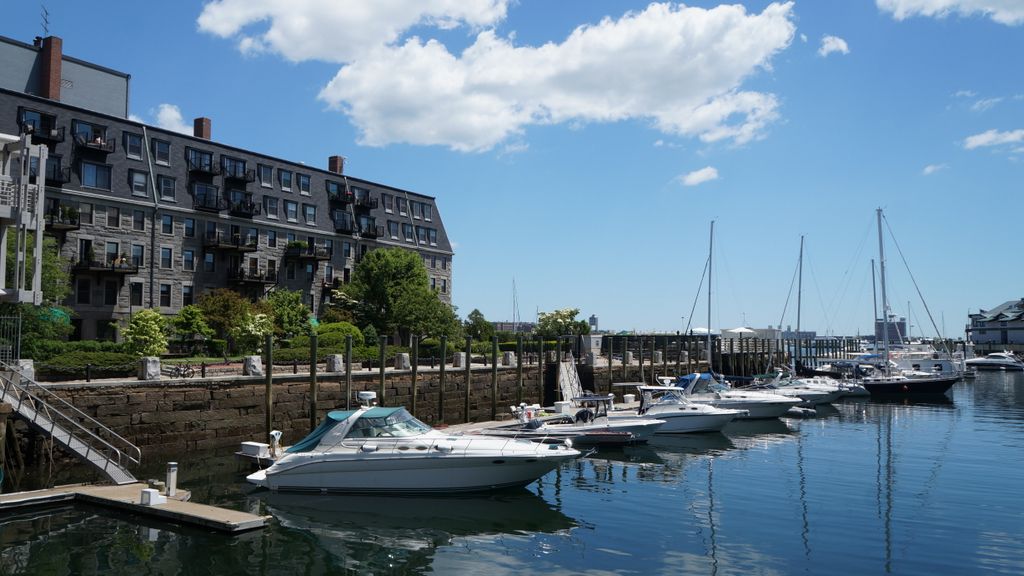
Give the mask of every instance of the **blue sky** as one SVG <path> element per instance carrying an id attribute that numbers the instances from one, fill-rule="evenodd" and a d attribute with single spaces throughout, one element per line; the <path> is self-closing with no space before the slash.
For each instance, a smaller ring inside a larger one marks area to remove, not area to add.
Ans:
<path id="1" fill-rule="evenodd" d="M 510 320 L 515 278 L 521 319 L 532 320 L 536 312 L 576 306 L 609 329 L 678 330 L 694 303 L 707 253 L 709 221 L 716 220 L 713 328 L 796 323 L 794 302 L 782 316 L 796 265 L 800 235 L 806 235 L 802 326 L 824 333 L 869 333 L 872 319 L 871 258 L 878 258 L 873 210 L 882 207 L 939 328 L 959 335 L 968 312 L 1024 296 L 1018 225 L 1024 166 L 1024 82 L 1018 56 L 1024 53 L 1024 0 L 833 0 L 688 4 L 593 0 L 387 0 L 95 2 L 49 0 L 50 32 L 63 38 L 65 53 L 131 74 L 131 112 L 146 122 L 171 126 L 205 115 L 213 119 L 213 139 L 322 167 L 331 154 L 345 155 L 347 173 L 434 196 L 455 249 L 453 296 L 461 316 L 478 307 L 489 320 Z M 910 311 L 914 333 L 934 333 L 891 239 L 887 245 L 891 306 L 901 316 Z M 7 3 L 0 34 L 28 42 L 41 31 L 38 3 Z M 706 296 L 700 295 L 694 326 L 706 326 Z"/>

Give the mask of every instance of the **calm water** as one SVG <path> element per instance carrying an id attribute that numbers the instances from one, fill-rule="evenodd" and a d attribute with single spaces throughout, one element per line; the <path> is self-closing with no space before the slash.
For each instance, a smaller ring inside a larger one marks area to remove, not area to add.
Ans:
<path id="1" fill-rule="evenodd" d="M 182 481 L 198 501 L 271 514 L 275 518 L 270 528 L 236 537 L 152 523 L 79 506 L 0 518 L 0 574 L 395 574 L 414 573 L 561 574 L 577 573 L 656 574 L 935 574 L 1024 573 L 1024 375 L 993 373 L 956 386 L 946 400 L 917 403 L 850 402 L 838 405 L 821 419 L 732 424 L 723 435 L 658 439 L 647 446 L 598 454 L 566 466 L 524 490 L 474 497 L 432 498 L 315 496 L 251 492 L 241 479 L 247 469 L 227 457 L 211 457 L 184 470 Z"/>

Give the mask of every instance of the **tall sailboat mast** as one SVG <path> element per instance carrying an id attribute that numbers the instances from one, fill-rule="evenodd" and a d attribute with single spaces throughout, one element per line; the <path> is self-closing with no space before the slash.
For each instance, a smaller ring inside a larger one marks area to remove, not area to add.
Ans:
<path id="1" fill-rule="evenodd" d="M 798 269 L 798 290 L 797 313 L 797 321 L 796 326 L 797 336 L 799 339 L 799 334 L 801 329 L 802 287 L 802 272 L 804 243 L 804 236 L 801 234 L 800 243 L 800 247 Z"/>
<path id="2" fill-rule="evenodd" d="M 708 321 L 707 332 L 707 347 L 709 372 L 713 372 L 713 367 L 712 340 L 711 329 L 712 325 L 711 321 L 712 317 L 712 274 L 713 252 L 714 224 L 714 220 L 712 220 L 710 226 L 709 252 L 708 263 L 708 312 L 707 317 Z"/>
<path id="3" fill-rule="evenodd" d="M 888 329 L 889 325 L 889 316 L 886 286 L 884 247 L 882 225 L 882 209 L 878 207 L 877 212 L 877 219 L 879 246 L 879 258 L 880 280 L 882 303 L 883 339 L 885 368 L 888 374 L 889 345 Z"/>

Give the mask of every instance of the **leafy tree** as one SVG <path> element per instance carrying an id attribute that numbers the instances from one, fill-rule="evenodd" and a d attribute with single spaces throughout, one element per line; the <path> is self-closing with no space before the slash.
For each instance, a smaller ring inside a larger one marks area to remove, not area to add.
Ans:
<path id="1" fill-rule="evenodd" d="M 138 356 L 158 356 L 167 352 L 167 335 L 168 323 L 166 318 L 156 310 L 150 309 L 143 309 L 133 315 L 127 326 L 123 328 L 122 333 L 126 349 Z"/>
<path id="2" fill-rule="evenodd" d="M 589 324 L 585 321 L 581 320 L 577 321 L 576 317 L 579 313 L 579 309 L 573 308 L 566 308 L 549 312 L 543 312 L 539 314 L 537 329 L 537 333 L 547 339 L 567 335 L 580 335 L 589 333 Z"/>
<path id="3" fill-rule="evenodd" d="M 279 338 L 289 338 L 296 335 L 307 333 L 309 329 L 309 320 L 310 310 L 303 302 L 302 291 L 274 290 L 266 298 L 267 307 L 272 315 L 275 335 Z"/>
<path id="4" fill-rule="evenodd" d="M 379 343 L 378 336 L 377 332 L 372 325 L 367 325 L 362 331 L 365 346 L 377 346 Z"/>
<path id="5" fill-rule="evenodd" d="M 21 316 L 21 356 L 27 358 L 35 358 L 41 354 L 41 348 L 49 342 L 66 340 L 72 331 L 70 320 L 73 313 L 71 309 L 60 304 L 71 292 L 70 261 L 60 256 L 56 238 L 44 236 L 41 286 L 43 294 L 43 306 L 37 306 L 27 303 L 0 303 L 0 316 Z M 33 254 L 34 238 L 29 234 L 26 248 L 29 259 L 26 266 L 30 271 L 33 267 Z M 8 262 L 14 259 L 14 242 L 8 242 L 7 249 Z M 14 285 L 13 275 L 14 267 L 9 267 L 8 286 Z"/>
<path id="6" fill-rule="evenodd" d="M 493 326 L 478 309 L 474 309 L 467 317 L 464 326 L 466 335 L 471 337 L 475 340 L 480 341 L 489 341 L 494 335 L 494 330 Z"/>
<path id="7" fill-rule="evenodd" d="M 462 324 L 457 317 L 453 308 L 440 300 L 435 290 L 419 290 L 399 302 L 400 316 L 406 321 L 403 337 L 413 334 L 423 337 L 429 337 L 438 338 L 443 335 L 452 340 L 460 337 L 462 332 Z"/>
<path id="8" fill-rule="evenodd" d="M 261 353 L 263 344 L 268 334 L 272 334 L 274 330 L 273 320 L 269 315 L 262 313 L 251 313 L 247 312 L 230 327 L 229 334 L 236 344 L 237 349 L 244 354 L 252 352 Z"/>
<path id="9" fill-rule="evenodd" d="M 225 288 L 219 288 L 201 295 L 198 299 L 196 304 L 200 309 L 208 326 L 214 330 L 219 338 L 223 339 L 229 336 L 230 330 L 241 319 L 252 312 L 253 306 L 249 300 L 232 290 Z"/>
<path id="10" fill-rule="evenodd" d="M 189 305 L 182 308 L 176 316 L 172 318 L 170 322 L 177 333 L 178 337 L 182 339 L 205 339 L 214 336 L 214 330 L 208 326 L 203 314 L 202 309 L 195 305 Z"/>

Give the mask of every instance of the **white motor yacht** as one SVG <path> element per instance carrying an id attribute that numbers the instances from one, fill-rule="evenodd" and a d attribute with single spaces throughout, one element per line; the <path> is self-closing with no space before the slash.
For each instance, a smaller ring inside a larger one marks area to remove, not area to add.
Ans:
<path id="1" fill-rule="evenodd" d="M 980 370 L 990 370 L 1019 371 L 1024 370 L 1024 363 L 1011 352 L 994 352 L 982 357 L 967 359 L 965 362 L 967 366 Z"/>
<path id="2" fill-rule="evenodd" d="M 749 390 L 738 390 L 718 381 L 709 373 L 694 373 L 674 379 L 662 379 L 663 383 L 670 384 L 683 389 L 688 399 L 694 402 L 709 404 L 721 408 L 747 411 L 747 415 L 737 417 L 737 419 L 750 419 L 777 418 L 783 415 L 792 407 L 802 403 L 800 399 Z"/>
<path id="3" fill-rule="evenodd" d="M 612 420 L 637 417 L 661 420 L 665 423 L 656 430 L 656 434 L 673 434 L 721 431 L 727 424 L 736 418 L 747 415 L 746 410 L 728 409 L 691 401 L 686 396 L 683 390 L 674 386 L 655 386 L 637 385 L 641 400 L 638 410 L 626 409 L 614 410 L 609 414 Z"/>
<path id="4" fill-rule="evenodd" d="M 512 408 L 518 423 L 479 431 L 480 434 L 507 436 L 545 441 L 550 438 L 566 438 L 575 446 L 618 445 L 645 442 L 666 423 L 662 419 L 638 417 L 636 413 L 613 415 L 609 409 L 613 396 L 590 395 L 573 398 L 571 403 L 576 407 L 575 412 L 540 418 L 532 418 L 532 410 L 524 405 Z"/>
<path id="5" fill-rule="evenodd" d="M 355 410 L 336 410 L 330 412 L 318 428 L 303 440 L 287 449 L 270 467 L 246 476 L 249 482 L 272 490 L 417 493 L 478 491 L 527 485 L 564 462 L 580 456 L 580 452 L 565 444 L 540 444 L 518 439 L 444 434 L 417 420 L 403 408 L 372 406 L 373 392 L 360 392 L 360 400 L 366 404 Z"/>

